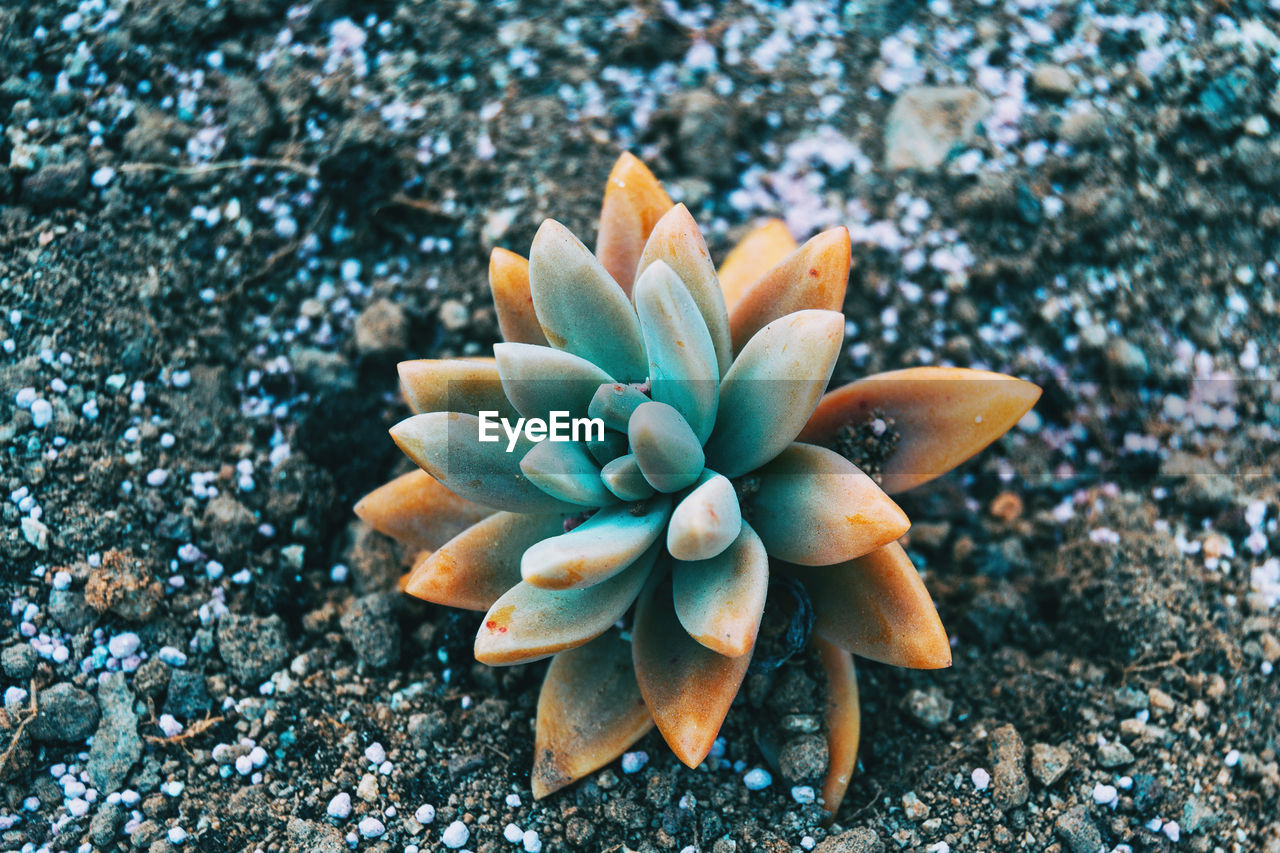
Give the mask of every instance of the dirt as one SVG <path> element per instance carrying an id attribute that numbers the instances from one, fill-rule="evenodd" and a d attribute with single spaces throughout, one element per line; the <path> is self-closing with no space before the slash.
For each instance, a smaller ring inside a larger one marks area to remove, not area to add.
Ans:
<path id="1" fill-rule="evenodd" d="M 0 848 L 16 850 L 438 850 L 455 820 L 468 826 L 467 850 L 581 850 L 1280 851 L 1278 744 L 1280 583 L 1276 450 L 1280 417 L 1275 190 L 1280 179 L 1277 16 L 1262 4 L 1206 5 L 893 3 L 716 4 L 377 2 L 39 1 L 0 9 L 0 441 L 5 494 L 0 531 L 0 688 Z M 534 709 L 543 663 L 493 670 L 470 658 L 477 619 L 392 594 L 406 554 L 352 520 L 353 501 L 406 466 L 385 431 L 407 413 L 396 390 L 396 359 L 482 353 L 498 336 L 484 276 L 491 246 L 523 252 L 548 215 L 592 242 L 603 181 L 620 150 L 637 152 L 699 219 L 717 259 L 762 215 L 784 216 L 798 238 L 841 223 L 854 232 L 847 347 L 833 381 L 920 363 L 1002 369 L 1045 387 L 1035 415 L 973 462 L 900 500 L 915 525 L 907 541 L 953 638 L 954 666 L 920 673 L 859 661 L 863 727 L 859 769 L 833 824 L 785 778 L 821 765 L 813 742 L 788 743 L 783 720 L 822 708 L 821 669 L 807 652 L 748 682 L 722 729 L 723 750 L 696 771 L 682 767 L 655 732 L 636 745 L 648 761 L 618 762 L 536 804 L 529 791 Z M 933 168 L 893 172 L 883 130 L 899 93 L 919 84 L 979 86 L 993 109 Z M 66 725 L 35 724 L 45 694 L 70 695 Z M 95 743 L 58 739 L 95 714 Z M 762 767 L 772 784 L 750 791 L 743 777 Z"/>

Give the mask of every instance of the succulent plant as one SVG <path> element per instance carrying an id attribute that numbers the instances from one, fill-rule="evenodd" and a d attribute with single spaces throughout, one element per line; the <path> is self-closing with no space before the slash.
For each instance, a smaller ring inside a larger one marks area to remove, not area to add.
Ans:
<path id="1" fill-rule="evenodd" d="M 835 227 L 798 246 L 780 221 L 753 230 L 716 270 L 693 216 L 671 200 L 641 161 L 624 153 L 608 178 L 595 253 L 553 219 L 540 225 L 527 261 L 500 248 L 490 256 L 490 283 L 503 338 L 491 358 L 402 362 L 399 376 L 414 415 L 390 430 L 396 443 L 420 467 L 365 496 L 355 510 L 367 523 L 419 550 L 403 590 L 434 603 L 486 612 L 473 647 L 477 661 L 498 666 L 552 657 L 538 701 L 532 788 L 542 798 L 614 759 L 655 725 L 680 760 L 693 768 L 706 758 L 752 658 L 772 574 L 807 589 L 814 613 L 814 641 L 829 680 L 826 726 L 832 759 L 822 794 L 829 811 L 842 799 L 856 757 L 859 717 L 852 654 L 905 667 L 936 668 L 951 664 L 949 641 L 932 601 L 900 543 L 909 520 L 889 496 L 928 481 L 969 458 L 1013 426 L 1040 396 L 1037 386 L 1008 376 L 958 368 L 924 367 L 881 374 L 826 392 L 844 337 L 843 304 L 851 257 L 848 231 Z M 604 424 L 576 441 L 533 440 L 529 431 L 481 441 L 487 417 L 549 419 L 555 411 Z M 867 444 L 879 446 L 877 481 L 854 464 Z"/>

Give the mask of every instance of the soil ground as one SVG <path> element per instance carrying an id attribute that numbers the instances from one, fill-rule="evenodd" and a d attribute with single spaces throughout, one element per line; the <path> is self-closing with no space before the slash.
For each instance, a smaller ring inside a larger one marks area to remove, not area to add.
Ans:
<path id="1" fill-rule="evenodd" d="M 1280 512 L 1276 473 L 1280 351 L 1277 293 L 1280 21 L 1266 4 L 865 2 L 587 3 L 315 0 L 39 0 L 0 6 L 0 460 L 5 496 L 1 534 L 0 850 L 437 850 L 462 820 L 469 850 L 1065 851 L 1278 851 Z M 748 684 L 725 724 L 723 754 L 692 772 L 653 733 L 636 745 L 648 761 L 617 762 L 544 802 L 529 795 L 534 703 L 544 664 L 489 670 L 469 658 L 477 615 L 451 613 L 392 593 L 404 555 L 351 519 L 353 501 L 406 466 L 385 433 L 401 416 L 395 360 L 483 352 L 498 335 L 484 276 L 491 246 L 525 252 L 540 221 L 552 215 L 592 243 L 603 181 L 620 150 L 637 152 L 700 220 L 717 259 L 761 216 L 783 216 L 799 239 L 838 223 L 855 234 L 847 346 L 835 380 L 926 362 L 992 368 L 1044 386 L 1035 415 L 973 463 L 901 501 L 915 524 L 908 543 L 954 639 L 954 667 L 934 673 L 860 663 L 863 727 L 859 770 L 832 827 L 777 768 L 778 718 L 821 708 L 822 682 L 806 655 Z M 932 85 L 965 86 L 988 109 L 973 126 L 939 131 L 945 160 L 899 171 L 889 165 L 922 154 L 892 131 L 901 92 Z M 767 767 L 773 784 L 749 791 L 744 773 Z"/>

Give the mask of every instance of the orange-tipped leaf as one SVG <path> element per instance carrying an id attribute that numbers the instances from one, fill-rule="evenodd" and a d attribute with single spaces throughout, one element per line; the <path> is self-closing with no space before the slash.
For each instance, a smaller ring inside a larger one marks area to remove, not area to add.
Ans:
<path id="1" fill-rule="evenodd" d="M 719 270 L 718 277 L 727 307 L 731 309 L 740 301 L 744 293 L 767 272 L 796 250 L 798 244 L 783 221 L 779 219 L 770 219 L 749 232 L 726 256 Z"/>
<path id="2" fill-rule="evenodd" d="M 817 234 L 769 270 L 741 296 L 730 311 L 730 328 L 734 351 L 738 352 L 756 332 L 775 319 L 805 309 L 838 311 L 842 309 L 851 260 L 851 244 L 848 230 L 842 226 Z"/>
<path id="3" fill-rule="evenodd" d="M 645 164 L 629 152 L 624 152 L 615 163 L 606 182 L 595 255 L 629 296 L 645 244 L 659 219 L 674 205 L 656 178 Z"/>
<path id="4" fill-rule="evenodd" d="M 535 750 L 531 784 L 534 797 L 540 799 L 572 783 L 616 758 L 652 728 L 653 723 L 639 690 L 631 661 L 631 647 L 614 632 L 609 632 L 587 644 L 556 655 L 548 668 L 538 699 Z"/>
<path id="5" fill-rule="evenodd" d="M 424 470 L 414 470 L 392 480 L 363 497 L 354 507 L 356 515 L 376 530 L 416 549 L 431 550 L 438 548 L 462 531 L 491 514 L 493 510 L 456 495 Z"/>
<path id="6" fill-rule="evenodd" d="M 528 261 L 520 255 L 501 248 L 495 248 L 491 254 L 489 268 L 489 281 L 499 326 L 504 340 L 508 342 L 547 346 L 547 341 L 535 314 L 529 283 Z"/>
<path id="7" fill-rule="evenodd" d="M 888 417 L 899 439 L 895 450 L 882 469 L 882 487 L 891 494 L 902 492 L 940 476 L 981 451 L 1015 425 L 1037 402 L 1042 390 L 1035 384 L 999 373 L 952 367 L 916 367 L 873 375 L 831 391 L 822 398 L 798 440 L 829 446 L 844 424 L 862 425 L 877 411 Z"/>

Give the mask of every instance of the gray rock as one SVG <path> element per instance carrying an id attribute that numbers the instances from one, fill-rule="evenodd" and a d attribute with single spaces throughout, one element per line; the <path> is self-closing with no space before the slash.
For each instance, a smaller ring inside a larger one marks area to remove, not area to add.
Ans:
<path id="1" fill-rule="evenodd" d="M 1133 762 L 1134 758 L 1133 754 L 1123 743 L 1115 742 L 1107 742 L 1098 748 L 1097 753 L 1098 762 L 1102 767 L 1110 769 L 1124 766 Z"/>
<path id="2" fill-rule="evenodd" d="M 1183 806 L 1180 827 L 1184 832 L 1193 833 L 1212 826 L 1218 822 L 1218 818 L 1215 812 L 1207 806 L 1197 797 L 1192 795 Z"/>
<path id="3" fill-rule="evenodd" d="M 1237 166 L 1244 174 L 1247 179 L 1256 186 L 1266 188 L 1280 183 L 1280 137 L 1265 140 L 1243 135 L 1236 143 L 1233 150 L 1233 158 Z"/>
<path id="4" fill-rule="evenodd" d="M 1055 823 L 1055 831 L 1073 853 L 1096 853 L 1103 846 L 1099 830 L 1086 812 L 1084 807 L 1078 806 L 1060 815 Z"/>
<path id="5" fill-rule="evenodd" d="M 1122 338 L 1115 338 L 1109 342 L 1106 352 L 1106 358 L 1109 365 L 1123 378 L 1136 379 L 1146 378 L 1150 372 L 1149 362 L 1143 350 L 1136 345 Z"/>
<path id="6" fill-rule="evenodd" d="M 676 135 L 681 161 L 689 171 L 709 182 L 728 180 L 736 174 L 737 166 L 733 158 L 736 136 L 733 109 L 714 93 L 706 90 L 694 90 L 679 99 L 678 108 L 680 112 Z"/>
<path id="7" fill-rule="evenodd" d="M 988 751 L 993 767 L 991 776 L 993 804 L 1003 811 L 1026 804 L 1029 794 L 1029 782 L 1025 772 L 1026 750 L 1022 739 L 1013 725 L 1003 725 L 991 732 L 988 743 Z"/>
<path id="8" fill-rule="evenodd" d="M 231 614 L 225 617 L 218 623 L 217 634 L 218 646 L 220 655 L 238 682 L 248 685 L 256 685 L 266 680 L 286 663 L 290 654 L 288 635 L 283 620 L 275 614 L 264 618 Z"/>
<path id="9" fill-rule="evenodd" d="M 191 720 L 199 717 L 209 710 L 211 703 L 203 674 L 196 670 L 176 669 L 171 672 L 164 709 L 168 713 L 185 720 Z"/>
<path id="10" fill-rule="evenodd" d="M 1032 746 L 1030 764 L 1031 773 L 1040 785 L 1044 787 L 1051 786 L 1061 778 L 1069 768 L 1071 761 L 1071 753 L 1065 748 L 1044 743 L 1037 743 Z"/>
<path id="11" fill-rule="evenodd" d="M 1040 63 L 1033 69 L 1030 80 L 1033 89 L 1038 92 L 1055 97 L 1064 97 L 1074 93 L 1075 83 L 1070 73 L 1060 66 L 1049 63 Z"/>
<path id="12" fill-rule="evenodd" d="M 28 680 L 37 662 L 37 654 L 32 646 L 25 642 L 22 642 L 5 648 L 0 654 L 0 667 L 9 678 L 20 681 Z"/>
<path id="13" fill-rule="evenodd" d="M 224 557 L 235 557 L 243 553 L 250 546 L 256 526 L 256 520 L 253 513 L 232 497 L 224 494 L 216 497 L 209 502 L 203 515 L 203 521 L 205 532 L 217 553 Z"/>
<path id="14" fill-rule="evenodd" d="M 35 740 L 45 742 L 72 742 L 82 740 L 92 733 L 99 720 L 98 705 L 89 693 L 67 682 L 62 682 L 40 692 L 37 698 L 38 711 L 30 725 L 31 735 Z"/>
<path id="15" fill-rule="evenodd" d="M 374 667 L 386 667 L 398 660 L 400 652 L 400 629 L 395 613 L 395 606 L 398 596 L 393 593 L 372 593 L 355 600 L 341 619 L 341 626 L 356 655 L 364 664 Z"/>
<path id="16" fill-rule="evenodd" d="M 354 390 L 357 382 L 356 374 L 349 361 L 340 354 L 312 347 L 297 346 L 290 350 L 289 358 L 295 372 L 308 389 L 332 392 Z"/>
<path id="17" fill-rule="evenodd" d="M 75 204 L 83 195 L 87 184 L 87 171 L 83 160 L 71 163 L 45 166 L 25 179 L 22 186 L 23 197 L 36 207 L 49 208 Z"/>
<path id="18" fill-rule="evenodd" d="M 376 299 L 368 304 L 360 313 L 355 323 L 355 338 L 357 351 L 363 355 L 388 355 L 402 353 L 407 348 L 409 341 L 409 322 L 403 308 L 398 304 L 388 299 Z"/>
<path id="19" fill-rule="evenodd" d="M 50 591 L 48 608 L 50 616 L 65 630 L 73 633 L 92 624 L 96 619 L 96 612 L 86 601 L 83 593 L 77 590 L 63 589 Z"/>
<path id="20" fill-rule="evenodd" d="M 90 750 L 87 768 L 94 786 L 103 795 L 116 791 L 122 786 L 132 766 L 142 755 L 142 742 L 137 731 L 139 719 L 134 710 L 134 695 L 127 685 L 123 673 L 116 672 L 109 675 L 98 687 L 98 700 L 101 710 L 101 719 Z"/>
<path id="21" fill-rule="evenodd" d="M 829 762 L 828 744 L 824 736 L 811 734 L 794 737 L 787 741 L 779 751 L 778 758 L 779 769 L 785 779 L 794 783 L 820 780 L 827 769 Z"/>
<path id="22" fill-rule="evenodd" d="M 823 841 L 814 849 L 814 853 L 882 853 L 884 846 L 875 832 L 868 828 L 862 827 L 848 830 L 837 835 L 831 836 Z"/>
<path id="23" fill-rule="evenodd" d="M 294 849 L 311 851 L 311 853 L 345 853 L 348 849 L 342 832 L 335 827 L 294 817 L 288 821 L 287 832 Z"/>
<path id="24" fill-rule="evenodd" d="M 928 729 L 936 729 L 947 721 L 954 707 L 953 701 L 946 697 L 939 688 L 931 687 L 926 691 L 917 689 L 910 692 L 907 696 L 905 701 L 908 712 L 919 724 Z"/>
<path id="25" fill-rule="evenodd" d="M 121 806 L 103 801 L 95 813 L 90 823 L 89 830 L 90 840 L 99 848 L 107 848 L 115 838 L 123 822 L 124 816 Z"/>
<path id="26" fill-rule="evenodd" d="M 944 87 L 918 86 L 907 90 L 898 97 L 890 111 L 885 128 L 885 163 L 890 170 L 916 169 L 933 170 L 942 164 L 954 149 L 972 140 L 979 123 L 992 107 L 987 97 L 974 88 L 953 86 Z"/>
<path id="27" fill-rule="evenodd" d="M 273 130 L 274 118 L 270 106 L 254 80 L 241 76 L 230 76 L 226 82 L 227 140 L 229 144 L 247 153 L 257 153 L 262 147 L 263 138 Z"/>

